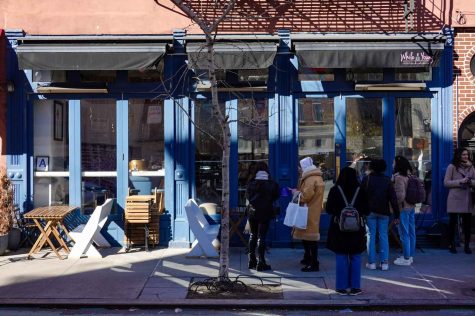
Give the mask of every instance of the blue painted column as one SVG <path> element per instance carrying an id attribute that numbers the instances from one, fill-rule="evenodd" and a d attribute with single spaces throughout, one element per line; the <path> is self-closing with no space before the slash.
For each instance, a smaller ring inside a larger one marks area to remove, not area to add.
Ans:
<path id="1" fill-rule="evenodd" d="M 69 100 L 69 109 L 68 113 L 69 117 L 69 167 L 69 201 L 70 205 L 81 207 L 81 174 L 82 170 L 81 153 L 81 115 L 80 100 Z"/>
<path id="2" fill-rule="evenodd" d="M 335 146 L 335 156 L 336 162 L 335 166 L 336 176 L 340 171 L 346 164 L 346 102 L 346 97 L 342 97 L 341 95 L 334 98 L 334 110 L 335 124 L 334 128 Z M 339 167 L 337 164 L 339 160 Z"/>
<path id="3" fill-rule="evenodd" d="M 391 176 L 392 172 L 392 163 L 394 159 L 395 155 L 395 137 L 396 133 L 395 126 L 395 98 L 385 95 L 382 100 L 383 130 L 383 157 L 387 163 L 386 175 Z"/>
<path id="4" fill-rule="evenodd" d="M 11 180 L 14 187 L 15 195 L 15 202 L 23 212 L 32 209 L 32 190 L 28 179 L 32 179 L 33 175 L 32 142 L 33 131 L 31 105 L 28 101 L 27 94 L 31 89 L 30 83 L 24 72 L 18 69 L 18 61 L 14 49 L 17 45 L 17 38 L 24 36 L 22 31 L 12 31 L 6 30 L 7 42 L 6 61 L 7 81 L 12 83 L 14 87 L 14 91 L 7 94 L 7 146 L 7 175 Z"/>
<path id="5" fill-rule="evenodd" d="M 190 247 L 190 242 L 192 237 L 186 217 L 184 206 L 187 201 L 192 195 L 192 191 L 191 180 L 193 176 L 190 171 L 193 170 L 192 166 L 194 159 L 194 146 L 191 140 L 191 122 L 188 116 L 191 112 L 190 99 L 184 95 L 189 91 L 188 75 L 182 76 L 182 72 L 188 71 L 186 64 L 186 55 L 184 47 L 184 42 L 185 30 L 176 30 L 173 35 L 173 54 L 166 57 L 165 64 L 165 69 L 166 81 L 170 84 L 165 88 L 171 91 L 171 98 L 165 100 L 165 175 L 165 208 L 170 213 L 171 227 L 171 240 L 168 247 Z"/>
<path id="6" fill-rule="evenodd" d="M 452 159 L 453 151 L 453 128 L 454 124 L 453 113 L 453 88 L 452 84 L 453 78 L 453 46 L 454 36 L 453 29 L 445 28 L 444 34 L 447 38 L 443 55 L 438 68 L 437 81 L 440 91 L 437 93 L 435 102 L 433 102 L 432 113 L 433 120 L 432 127 L 432 143 L 434 147 L 432 151 L 432 156 L 433 164 L 432 169 L 433 211 L 435 220 L 438 221 L 447 216 L 446 209 L 447 190 L 443 185 L 443 179 L 448 165 Z"/>
<path id="7" fill-rule="evenodd" d="M 290 34 L 289 30 L 282 29 L 278 31 L 280 39 L 278 51 L 275 61 L 275 89 L 274 100 L 270 100 L 269 105 L 269 143 L 271 172 L 278 182 L 281 187 L 295 187 L 297 184 L 297 168 L 298 149 L 294 123 L 296 122 L 294 101 L 291 90 L 291 79 L 297 79 L 297 60 L 290 51 L 291 45 Z M 270 232 L 273 240 L 271 244 L 275 247 L 290 245 L 291 240 L 290 228 L 283 225 L 283 220 L 285 216 L 285 209 L 291 197 L 284 197 L 279 200 L 282 211 L 275 225 L 274 230 Z"/>
<path id="8" fill-rule="evenodd" d="M 231 133 L 230 146 L 230 156 L 228 168 L 229 168 L 230 184 L 230 207 L 233 208 L 238 206 L 238 140 L 238 99 L 234 98 L 225 102 L 226 112 L 229 117 L 230 122 L 229 124 Z"/>
<path id="9" fill-rule="evenodd" d="M 116 100 L 117 124 L 117 130 L 122 132 L 117 133 L 117 200 L 118 213 L 122 215 L 123 211 L 125 208 L 125 199 L 128 193 L 129 180 L 128 167 L 129 156 L 128 127 L 128 100 Z"/>

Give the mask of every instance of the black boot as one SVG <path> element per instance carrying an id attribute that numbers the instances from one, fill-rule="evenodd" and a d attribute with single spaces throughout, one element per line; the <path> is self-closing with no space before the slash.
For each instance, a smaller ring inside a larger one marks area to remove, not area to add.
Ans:
<path id="1" fill-rule="evenodd" d="M 318 245 L 316 241 L 315 242 L 311 241 L 309 245 L 310 263 L 310 264 L 306 266 L 301 269 L 302 272 L 318 272 L 319 270 L 318 253 Z"/>
<path id="2" fill-rule="evenodd" d="M 464 252 L 467 254 L 471 254 L 472 252 L 470 248 L 471 233 L 470 224 L 471 226 L 471 224 L 469 220 L 468 222 L 470 225 L 466 225 L 468 224 L 464 222 Z"/>
<path id="3" fill-rule="evenodd" d="M 449 249 L 450 253 L 455 254 L 457 253 L 457 251 L 456 247 L 455 242 L 452 242 L 449 247 Z"/>
<path id="4" fill-rule="evenodd" d="M 251 234 L 249 241 L 249 245 L 248 262 L 248 268 L 251 269 L 256 269 L 257 265 L 257 260 L 256 255 L 255 253 L 257 244 L 257 240 L 255 236 Z"/>
<path id="5" fill-rule="evenodd" d="M 465 236 L 464 251 L 467 254 L 472 254 L 472 250 L 470 248 L 470 237 Z"/>
<path id="6" fill-rule="evenodd" d="M 309 244 L 308 246 L 307 241 L 303 240 L 302 242 L 304 249 L 304 254 L 303 258 L 300 262 L 302 265 L 307 266 L 311 264 L 310 257 L 309 248 Z"/>
<path id="7" fill-rule="evenodd" d="M 271 266 L 266 263 L 265 254 L 266 247 L 265 245 L 265 241 L 260 239 L 259 238 L 257 246 L 258 256 L 258 261 L 256 269 L 258 271 L 266 271 L 271 270 Z"/>
<path id="8" fill-rule="evenodd" d="M 472 250 L 470 249 L 469 245 L 465 245 L 464 250 L 465 253 L 468 254 L 472 254 Z"/>

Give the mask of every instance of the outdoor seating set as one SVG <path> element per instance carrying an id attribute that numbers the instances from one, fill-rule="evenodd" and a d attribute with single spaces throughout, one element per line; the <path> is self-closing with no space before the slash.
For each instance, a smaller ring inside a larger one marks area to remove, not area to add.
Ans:
<path id="1" fill-rule="evenodd" d="M 46 243 L 60 259 L 64 259 L 60 252 L 62 250 L 67 254 L 69 259 L 75 259 L 79 258 L 83 255 L 90 257 L 103 257 L 95 246 L 102 247 L 111 247 L 105 238 L 101 235 L 100 231 L 106 222 L 114 201 L 113 199 L 107 199 L 103 205 L 97 206 L 86 224 L 79 225 L 70 232 L 63 223 L 66 216 L 76 209 L 75 207 L 64 205 L 40 207 L 32 210 L 24 215 L 24 220 L 31 220 L 36 226 L 40 233 L 28 254 L 28 258 L 32 258 L 33 254 L 38 253 Z M 68 245 L 69 240 L 75 243 L 71 250 Z"/>
<path id="2" fill-rule="evenodd" d="M 78 207 L 63 205 L 40 207 L 21 215 L 23 232 L 26 241 L 32 241 L 35 236 L 32 232 L 35 227 L 40 233 L 27 256 L 28 260 L 46 245 L 55 253 L 58 258 L 63 259 L 62 251 L 66 254 L 68 259 L 78 259 L 84 255 L 88 257 L 103 258 L 97 248 L 107 248 L 111 246 L 105 237 L 100 232 L 106 223 L 114 203 L 114 199 L 109 198 L 101 205 L 97 206 L 85 224 L 81 224 L 69 231 L 64 222 L 66 217 Z M 164 208 L 163 197 L 163 190 L 155 189 L 152 195 L 131 195 L 126 198 L 126 205 L 124 214 L 126 251 L 130 249 L 132 245 L 144 244 L 147 251 L 149 242 L 155 245 L 159 243 L 159 217 Z"/>

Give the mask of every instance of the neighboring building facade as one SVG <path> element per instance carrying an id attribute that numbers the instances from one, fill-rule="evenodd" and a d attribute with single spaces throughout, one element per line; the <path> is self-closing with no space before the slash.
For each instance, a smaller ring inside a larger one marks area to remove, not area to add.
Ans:
<path id="1" fill-rule="evenodd" d="M 154 187 L 164 188 L 166 213 L 160 223 L 161 241 L 177 247 L 188 246 L 193 239 L 186 220 L 184 205 L 191 196 L 203 203 L 219 203 L 221 185 L 219 148 L 202 129 L 215 136 L 219 128 L 211 118 L 209 86 L 205 71 L 206 57 L 202 52 L 204 38 L 188 19 L 150 1 L 105 1 L 92 5 L 93 1 L 64 5 L 54 0 L 37 3 L 7 0 L 3 8 L 9 46 L 7 52 L 7 78 L 15 87 L 8 97 L 8 171 L 15 185 L 17 201 L 25 211 L 39 205 L 65 203 L 79 206 L 84 214 L 110 195 L 118 200 L 107 229 L 111 240 L 121 244 L 123 235 L 122 214 L 128 187 L 147 193 Z M 231 207 L 242 208 L 245 202 L 243 193 L 252 164 L 260 160 L 268 162 L 273 176 L 282 187 L 296 187 L 298 160 L 311 155 L 324 172 L 327 193 L 340 169 L 363 155 L 384 157 L 390 166 L 395 155 L 404 155 L 412 162 L 429 193 L 426 201 L 418 207 L 418 228 L 422 231 L 445 217 L 445 190 L 442 186 L 443 172 L 452 155 L 452 83 L 453 33 L 446 27 L 450 13 L 441 0 L 436 6 L 424 7 L 418 3 L 405 9 L 405 1 L 335 2 L 301 0 L 276 6 L 265 1 L 254 1 L 262 6 L 258 9 L 238 2 L 236 14 L 223 23 L 216 47 L 220 102 L 235 122 L 231 124 Z M 271 228 L 270 237 L 274 245 L 287 245 L 291 242 L 290 229 L 283 226 L 283 212 Z M 266 11 L 271 18 L 243 20 L 242 12 L 259 16 Z M 321 226 L 327 227 L 329 218 L 324 213 Z M 258 121 L 250 125 L 245 122 L 257 117 Z M 364 162 L 355 165 L 363 173 Z M 283 197 L 280 202 L 285 206 L 289 198 Z M 161 1 L 167 7 L 172 7 L 168 1 Z"/>
<path id="2" fill-rule="evenodd" d="M 458 1 L 454 3 L 455 12 L 453 25 L 455 37 L 454 52 L 454 81 L 453 85 L 454 122 L 454 142 L 471 148 L 473 154 L 475 148 L 475 133 L 473 129 L 475 126 L 475 115 L 472 113 L 475 112 L 475 14 L 472 9 L 474 4 L 470 1 Z"/>

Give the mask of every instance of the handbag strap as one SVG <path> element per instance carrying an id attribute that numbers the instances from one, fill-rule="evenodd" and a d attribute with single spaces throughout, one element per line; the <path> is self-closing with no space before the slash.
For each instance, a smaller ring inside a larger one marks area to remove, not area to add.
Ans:
<path id="1" fill-rule="evenodd" d="M 300 204 L 300 199 L 301 195 L 300 191 L 297 195 L 296 197 L 295 195 L 292 199 L 293 204 L 294 203 L 297 202 L 295 203 Z M 295 201 L 295 198 L 297 197 L 297 201 Z"/>

